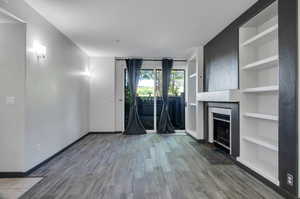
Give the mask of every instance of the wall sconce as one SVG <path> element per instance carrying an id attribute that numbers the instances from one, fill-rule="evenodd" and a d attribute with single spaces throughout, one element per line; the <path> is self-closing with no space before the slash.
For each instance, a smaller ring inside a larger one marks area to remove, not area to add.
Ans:
<path id="1" fill-rule="evenodd" d="M 37 57 L 37 58 L 41 58 L 45 59 L 46 57 L 46 47 L 40 44 L 39 42 L 35 41 L 34 40 L 33 46 L 33 50 L 35 53 Z"/>
<path id="2" fill-rule="evenodd" d="M 91 73 L 87 67 L 83 73 L 81 74 L 88 77 L 91 77 Z"/>

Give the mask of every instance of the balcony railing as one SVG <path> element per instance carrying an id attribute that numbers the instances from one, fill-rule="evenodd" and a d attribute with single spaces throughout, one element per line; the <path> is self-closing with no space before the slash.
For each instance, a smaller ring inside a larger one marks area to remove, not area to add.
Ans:
<path id="1" fill-rule="evenodd" d="M 183 96 L 173 96 L 169 97 L 169 112 L 172 123 L 174 126 L 176 130 L 184 130 L 185 128 L 185 101 L 184 94 L 181 95 Z M 138 97 L 138 111 L 140 118 L 146 129 L 153 129 L 154 127 L 154 97 Z M 157 100 L 157 122 L 159 122 L 159 119 L 161 114 L 163 103 L 162 97 L 158 97 Z M 129 104 L 128 104 L 124 107 L 126 107 L 125 112 L 125 126 L 127 123 L 129 111 Z"/>

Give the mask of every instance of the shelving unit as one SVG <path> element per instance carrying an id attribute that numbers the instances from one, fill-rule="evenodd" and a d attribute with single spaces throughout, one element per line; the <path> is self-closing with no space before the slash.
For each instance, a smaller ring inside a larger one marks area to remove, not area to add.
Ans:
<path id="1" fill-rule="evenodd" d="M 240 87 L 241 91 L 240 102 L 240 157 L 237 159 L 243 164 L 277 185 L 279 184 L 278 175 L 278 105 L 279 97 L 278 93 L 279 89 L 279 80 L 278 33 L 278 3 L 275 2 L 241 27 L 239 31 L 240 45 L 239 53 L 240 59 Z"/>
<path id="2" fill-rule="evenodd" d="M 195 59 L 191 59 L 188 63 L 188 80 L 187 84 L 188 88 L 187 87 L 188 92 L 188 96 L 187 100 L 188 100 L 187 112 L 188 116 L 187 114 L 188 119 L 186 120 L 187 122 L 187 130 L 193 137 L 196 133 L 197 128 L 196 124 L 197 120 L 196 119 L 196 110 L 197 106 L 196 101 L 196 82 L 197 72 L 196 74 L 197 69 L 196 68 L 197 64 L 197 60 L 194 58 Z"/>
<path id="3" fill-rule="evenodd" d="M 202 102 L 197 102 L 197 93 L 203 92 L 203 47 L 200 47 L 195 50 L 193 54 L 189 59 L 187 63 L 186 88 L 187 91 L 186 96 L 187 101 L 186 112 L 186 129 L 187 133 L 194 137 L 195 139 L 200 140 L 204 139 L 203 125 L 204 119 L 204 107 Z"/>

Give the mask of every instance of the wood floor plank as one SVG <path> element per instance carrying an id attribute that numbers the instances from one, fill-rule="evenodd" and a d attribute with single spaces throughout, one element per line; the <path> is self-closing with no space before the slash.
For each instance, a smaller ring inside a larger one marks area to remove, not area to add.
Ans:
<path id="1" fill-rule="evenodd" d="M 211 164 L 207 158 L 218 153 L 204 144 L 199 144 L 188 136 L 162 135 L 151 134 L 139 136 L 109 135 L 90 135 L 44 165 L 33 173 L 32 176 L 43 176 L 45 178 L 20 198 L 22 199 L 282 199 L 282 197 L 234 164 Z"/>

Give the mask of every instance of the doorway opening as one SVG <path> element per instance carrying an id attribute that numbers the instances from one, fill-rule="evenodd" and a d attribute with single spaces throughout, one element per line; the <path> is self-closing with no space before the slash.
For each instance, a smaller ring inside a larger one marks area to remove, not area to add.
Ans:
<path id="1" fill-rule="evenodd" d="M 153 69 L 141 69 L 140 78 L 137 89 L 137 94 L 138 112 L 142 123 L 147 131 L 148 132 L 157 132 L 157 127 L 159 122 L 162 109 L 163 102 L 162 97 L 162 70 L 155 68 Z M 176 131 L 185 131 L 185 69 L 173 69 L 171 73 L 171 77 L 169 89 L 169 114 L 173 125 Z M 127 73 L 125 68 L 124 73 L 125 80 L 124 84 L 125 104 L 124 102 L 125 109 L 124 114 L 124 125 L 126 130 L 128 120 L 130 103 L 130 94 L 128 85 L 127 80 Z"/>

